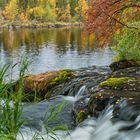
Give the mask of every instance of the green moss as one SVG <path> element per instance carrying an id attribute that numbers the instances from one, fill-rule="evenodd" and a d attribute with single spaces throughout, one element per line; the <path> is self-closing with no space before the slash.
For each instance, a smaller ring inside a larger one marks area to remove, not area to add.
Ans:
<path id="1" fill-rule="evenodd" d="M 66 81 L 72 77 L 74 76 L 73 71 L 69 70 L 63 70 L 59 72 L 58 76 L 50 81 L 50 85 L 53 86 L 59 85 L 60 84 Z"/>
<path id="2" fill-rule="evenodd" d="M 129 83 L 129 82 L 134 80 L 134 78 L 131 78 L 126 77 L 122 78 L 110 78 L 105 81 L 101 82 L 99 85 L 99 87 L 112 87 L 113 88 L 121 86 L 125 84 L 125 83 Z"/>
<path id="3" fill-rule="evenodd" d="M 82 110 L 76 114 L 76 124 L 77 124 L 81 123 L 85 118 L 86 120 L 87 115 L 85 111 L 83 110 Z"/>
<path id="4" fill-rule="evenodd" d="M 49 90 L 45 95 L 46 96 L 43 98 L 48 99 L 51 97 L 51 92 Z"/>

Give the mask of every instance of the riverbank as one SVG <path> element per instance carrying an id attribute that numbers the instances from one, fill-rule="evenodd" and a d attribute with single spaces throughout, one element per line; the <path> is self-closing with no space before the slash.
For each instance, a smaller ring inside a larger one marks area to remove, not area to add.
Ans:
<path id="1" fill-rule="evenodd" d="M 0 22 L 0 28 L 14 28 L 12 29 L 17 28 L 63 28 L 78 27 L 83 27 L 83 23 L 81 22 L 43 22 L 33 21 L 29 21 L 25 23 L 23 23 L 16 21 L 12 21 L 14 22 L 2 20 Z"/>

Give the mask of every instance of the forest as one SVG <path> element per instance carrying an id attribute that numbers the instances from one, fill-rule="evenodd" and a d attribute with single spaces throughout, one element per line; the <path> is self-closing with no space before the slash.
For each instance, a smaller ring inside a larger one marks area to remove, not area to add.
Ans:
<path id="1" fill-rule="evenodd" d="M 26 22 L 35 20 L 36 21 L 54 22 L 58 21 L 63 22 L 74 22 L 78 21 L 79 22 L 85 20 L 86 16 L 86 12 L 88 8 L 89 2 L 88 2 L 85 0 L 5 0 L 1 0 L 0 4 L 1 10 L 1 14 L 5 20 L 14 21 L 19 21 L 23 23 L 27 23 Z"/>

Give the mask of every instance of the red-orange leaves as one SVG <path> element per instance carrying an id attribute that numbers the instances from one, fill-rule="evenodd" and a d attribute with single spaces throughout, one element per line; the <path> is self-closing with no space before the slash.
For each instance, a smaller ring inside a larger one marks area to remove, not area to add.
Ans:
<path id="1" fill-rule="evenodd" d="M 132 1 L 130 0 L 94 0 L 91 2 L 91 6 L 89 7 L 88 14 L 88 19 L 86 23 L 86 29 L 88 33 L 94 33 L 96 36 L 97 41 L 97 45 L 101 47 L 103 46 L 111 43 L 113 35 L 117 33 L 120 33 L 120 29 L 121 31 L 122 27 L 126 27 L 132 29 L 137 29 L 137 27 L 136 27 L 131 24 L 130 25 L 130 21 L 134 20 L 140 16 L 140 4 L 139 0 Z"/>

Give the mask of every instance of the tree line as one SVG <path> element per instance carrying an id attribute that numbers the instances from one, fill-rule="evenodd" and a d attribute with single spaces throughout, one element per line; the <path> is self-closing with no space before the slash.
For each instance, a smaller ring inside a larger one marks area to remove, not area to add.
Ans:
<path id="1" fill-rule="evenodd" d="M 78 21 L 82 21 L 86 19 L 86 12 L 88 8 L 89 2 L 90 1 L 84 0 L 1 0 L 0 4 L 1 6 L 2 11 L 2 15 L 5 20 L 9 20 L 11 21 L 18 20 L 22 22 L 26 22 L 28 21 L 35 20 L 40 21 L 38 20 L 52 22 L 58 21 L 67 22 Z"/>

